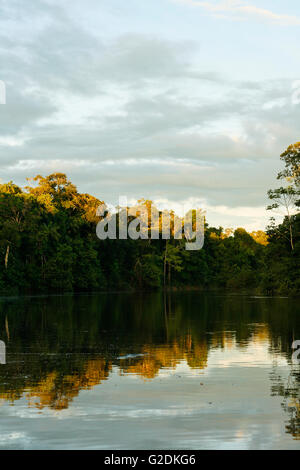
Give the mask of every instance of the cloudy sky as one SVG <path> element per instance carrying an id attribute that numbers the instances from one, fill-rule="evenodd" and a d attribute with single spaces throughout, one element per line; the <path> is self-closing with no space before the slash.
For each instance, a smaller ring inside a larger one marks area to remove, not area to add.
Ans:
<path id="1" fill-rule="evenodd" d="M 228 227 L 243 226 L 250 230 L 264 228 L 269 216 L 264 209 L 267 203 L 266 190 L 277 185 L 276 174 L 280 167 L 279 154 L 290 144 L 300 140 L 300 0 L 199 1 L 195 0 L 48 0 L 0 0 L 0 78 L 6 85 L 6 105 L 0 104 L 0 181 L 12 180 L 24 186 L 26 177 L 58 171 L 65 172 L 81 191 L 90 193 L 115 205 L 120 195 L 126 195 L 129 199 L 150 198 L 159 202 L 161 206 L 199 206 L 206 209 L 208 222 L 213 225 Z"/>

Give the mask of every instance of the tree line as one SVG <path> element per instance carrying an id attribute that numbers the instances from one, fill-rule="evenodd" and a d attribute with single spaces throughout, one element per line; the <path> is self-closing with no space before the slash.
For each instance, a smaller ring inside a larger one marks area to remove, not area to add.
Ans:
<path id="1" fill-rule="evenodd" d="M 185 241 L 172 239 L 144 240 L 99 240 L 96 235 L 97 209 L 104 202 L 88 194 L 79 193 L 75 185 L 62 173 L 55 173 L 45 177 L 39 175 L 30 179 L 28 186 L 22 188 L 11 182 L 0 185 L 0 291 L 2 295 L 24 293 L 104 290 L 146 290 L 164 288 L 199 288 L 254 289 L 260 292 L 300 294 L 300 143 L 289 146 L 281 156 L 285 168 L 277 175 L 281 186 L 268 192 L 270 200 L 269 210 L 276 211 L 283 209 L 283 219 L 278 225 L 272 217 L 266 230 L 249 233 L 241 227 L 235 230 L 211 227 L 206 222 L 204 247 L 198 251 L 185 251 Z M 151 201 L 141 199 L 140 204 L 151 205 Z"/>

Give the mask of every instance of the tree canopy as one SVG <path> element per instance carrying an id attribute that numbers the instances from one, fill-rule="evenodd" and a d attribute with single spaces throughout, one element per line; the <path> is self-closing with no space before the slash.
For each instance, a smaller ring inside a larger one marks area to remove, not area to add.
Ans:
<path id="1" fill-rule="evenodd" d="M 269 191 L 270 211 L 284 207 L 284 218 L 278 226 L 273 218 L 266 232 L 260 230 L 249 233 L 241 227 L 235 230 L 211 227 L 206 223 L 204 247 L 197 251 L 186 251 L 183 240 L 174 239 L 174 229 L 170 240 L 158 239 L 99 240 L 96 235 L 96 224 L 100 219 L 96 208 L 104 202 L 90 195 L 79 193 L 76 187 L 63 173 L 54 173 L 44 177 L 40 175 L 30 179 L 24 189 L 11 182 L 0 185 L 0 292 L 5 294 L 27 292 L 102 290 L 127 290 L 167 288 L 204 288 L 255 289 L 259 291 L 300 293 L 299 267 L 300 263 L 299 172 L 300 142 L 286 149 L 281 156 L 285 169 L 277 175 L 282 187 Z M 142 199 L 138 202 L 148 208 L 152 206 L 152 201 Z"/>

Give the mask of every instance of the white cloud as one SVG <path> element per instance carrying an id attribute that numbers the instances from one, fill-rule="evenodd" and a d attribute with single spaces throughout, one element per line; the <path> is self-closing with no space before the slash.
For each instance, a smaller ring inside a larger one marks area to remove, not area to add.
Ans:
<path id="1" fill-rule="evenodd" d="M 24 136 L 0 136 L 0 147 L 18 147 L 23 146 L 28 139 Z"/>
<path id="2" fill-rule="evenodd" d="M 260 19 L 270 21 L 277 24 L 284 25 L 300 25 L 300 18 L 296 16 L 283 14 L 274 13 L 273 11 L 269 10 L 245 3 L 244 1 L 236 0 L 229 0 L 214 2 L 191 0 L 172 0 L 177 2 L 186 4 L 197 7 L 201 7 L 216 16 L 228 17 L 230 15 L 231 18 L 240 20 L 250 18 Z"/>
<path id="3" fill-rule="evenodd" d="M 269 81 L 259 69 L 256 81 L 247 75 L 244 82 L 236 72 L 240 65 L 232 69 L 232 75 L 226 76 L 219 56 L 212 55 L 213 63 L 206 64 L 204 50 L 198 47 L 198 33 L 188 41 L 175 35 L 164 37 L 153 28 L 153 33 L 128 30 L 105 36 L 100 28 L 98 36 L 83 26 L 79 17 L 71 18 L 69 9 L 63 11 L 56 1 L 38 0 L 34 9 L 23 8 L 21 0 L 7 0 L 8 13 L 0 18 L 0 60 L 6 65 L 1 74 L 7 86 L 7 104 L 0 107 L 0 168 L 3 181 L 12 180 L 23 186 L 26 177 L 56 171 L 66 172 L 79 189 L 112 203 L 121 194 L 137 198 L 141 197 L 166 199 L 172 202 L 172 207 L 188 198 L 205 199 L 210 225 L 264 227 L 266 219 L 263 208 L 267 204 L 266 191 L 276 184 L 276 174 L 280 167 L 279 155 L 289 144 L 299 139 L 300 106 L 296 105 L 296 77 L 282 78 L 291 69 L 282 67 L 283 52 L 276 49 L 276 75 Z M 259 11 L 261 16 L 278 22 L 283 18 L 239 2 L 209 2 L 190 0 L 192 4 L 203 8 L 215 15 L 225 13 L 232 16 Z M 284 57 L 289 52 L 293 64 L 296 57 L 289 48 L 284 48 Z M 32 28 L 32 17 L 37 27 Z"/>
<path id="4" fill-rule="evenodd" d="M 183 217 L 188 210 L 193 209 L 202 209 L 210 226 L 214 226 L 217 227 L 222 226 L 225 228 L 230 227 L 234 229 L 242 226 L 243 227 L 250 232 L 257 230 L 264 230 L 270 218 L 270 214 L 263 205 L 255 207 L 251 206 L 241 206 L 231 207 L 224 205 L 212 205 L 205 198 L 193 197 L 189 197 L 180 201 L 176 200 L 171 200 L 167 198 L 156 198 L 152 199 L 155 206 L 160 210 L 173 210 L 178 216 Z M 129 205 L 135 205 L 139 202 L 137 198 L 129 198 L 128 201 Z"/>

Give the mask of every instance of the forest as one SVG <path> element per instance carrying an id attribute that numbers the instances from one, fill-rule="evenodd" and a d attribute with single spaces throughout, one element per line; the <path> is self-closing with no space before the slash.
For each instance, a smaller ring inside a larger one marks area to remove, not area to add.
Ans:
<path id="1" fill-rule="evenodd" d="M 252 290 L 259 293 L 299 295 L 300 289 L 300 142 L 288 147 L 281 157 L 283 168 L 276 178 L 281 186 L 268 191 L 270 215 L 282 213 L 280 224 L 271 215 L 269 224 L 265 231 L 248 232 L 241 227 L 235 230 L 211 227 L 206 222 L 204 247 L 198 251 L 185 251 L 185 241 L 173 239 L 139 240 L 99 240 L 96 235 L 96 226 L 99 220 L 96 209 L 104 202 L 88 194 L 79 193 L 75 185 L 62 173 L 55 173 L 44 177 L 39 175 L 29 179 L 28 186 L 20 187 L 11 181 L 0 185 L 0 295 L 10 295 L 53 292 L 114 291 L 129 291 L 163 289 L 206 289 Z M 141 200 L 141 204 L 150 205 L 151 201 Z"/>

